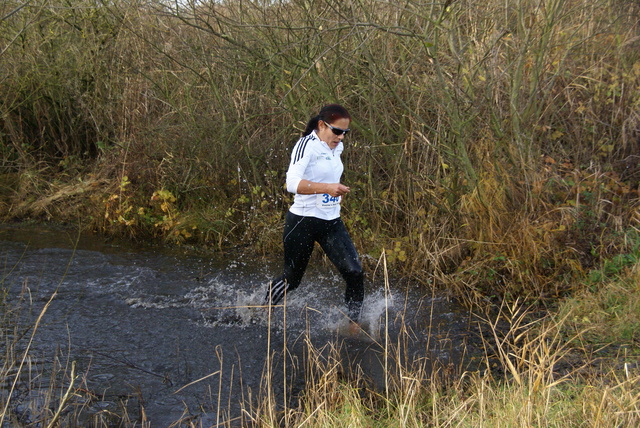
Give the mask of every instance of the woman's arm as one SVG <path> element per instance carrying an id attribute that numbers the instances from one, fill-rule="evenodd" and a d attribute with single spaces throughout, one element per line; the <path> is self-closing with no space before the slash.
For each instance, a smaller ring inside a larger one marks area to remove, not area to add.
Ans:
<path id="1" fill-rule="evenodd" d="M 297 194 L 322 194 L 326 193 L 334 197 L 342 196 L 350 192 L 350 188 L 340 183 L 320 183 L 314 182 L 304 179 L 303 179 L 298 183 Z"/>

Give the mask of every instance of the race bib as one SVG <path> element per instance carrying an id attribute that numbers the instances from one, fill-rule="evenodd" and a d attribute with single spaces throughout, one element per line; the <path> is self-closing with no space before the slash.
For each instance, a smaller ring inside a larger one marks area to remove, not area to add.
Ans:
<path id="1" fill-rule="evenodd" d="M 341 200 L 341 196 L 333 197 L 326 193 L 324 194 L 316 194 L 316 206 L 321 209 L 333 208 L 340 205 Z"/>

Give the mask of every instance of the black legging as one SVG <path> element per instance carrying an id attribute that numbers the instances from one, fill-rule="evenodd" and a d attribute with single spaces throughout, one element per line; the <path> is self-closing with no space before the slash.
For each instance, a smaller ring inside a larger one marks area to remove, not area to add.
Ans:
<path id="1" fill-rule="evenodd" d="M 350 320 L 358 321 L 364 296 L 364 276 L 359 257 L 345 226 L 340 218 L 332 220 L 324 220 L 313 217 L 303 217 L 287 212 L 283 236 L 284 250 L 284 274 L 270 282 L 265 299 L 266 303 L 276 304 L 283 298 L 285 293 L 294 290 L 299 286 L 311 256 L 314 246 L 314 242 L 318 242 L 331 261 L 336 267 L 346 282 L 345 300 Z"/>

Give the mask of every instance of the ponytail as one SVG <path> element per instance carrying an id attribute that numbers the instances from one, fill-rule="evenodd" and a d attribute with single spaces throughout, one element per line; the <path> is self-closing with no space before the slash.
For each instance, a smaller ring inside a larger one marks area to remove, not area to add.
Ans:
<path id="1" fill-rule="evenodd" d="M 319 114 L 318 116 L 312 117 L 307 124 L 306 128 L 302 136 L 306 136 L 310 134 L 315 130 L 317 129 L 319 121 L 321 118 Z"/>

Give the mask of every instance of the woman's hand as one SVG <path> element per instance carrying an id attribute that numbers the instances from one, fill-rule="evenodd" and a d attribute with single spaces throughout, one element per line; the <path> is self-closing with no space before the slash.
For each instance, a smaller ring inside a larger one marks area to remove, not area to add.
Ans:
<path id="1" fill-rule="evenodd" d="M 333 197 L 336 197 L 343 196 L 350 192 L 350 188 L 340 183 L 330 183 L 332 184 L 327 184 L 327 191 L 322 193 L 327 193 Z"/>

